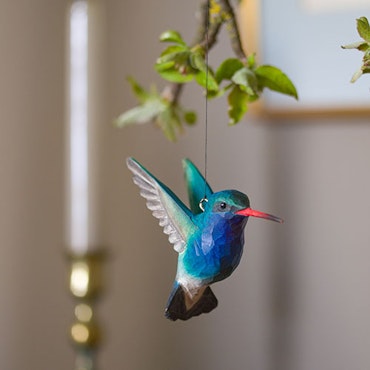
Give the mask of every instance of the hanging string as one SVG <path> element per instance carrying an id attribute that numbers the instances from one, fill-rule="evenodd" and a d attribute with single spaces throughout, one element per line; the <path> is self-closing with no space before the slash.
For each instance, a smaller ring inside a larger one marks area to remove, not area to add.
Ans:
<path id="1" fill-rule="evenodd" d="M 207 202 L 207 186 L 208 164 L 208 79 L 209 69 L 208 65 L 209 43 L 209 36 L 210 10 L 210 0 L 207 0 L 207 11 L 205 33 L 205 37 L 206 41 L 205 52 L 206 74 L 205 83 L 205 127 L 204 150 L 204 176 L 205 180 L 204 185 L 204 196 L 201 200 L 199 206 L 203 212 L 204 210 L 204 202 Z"/>

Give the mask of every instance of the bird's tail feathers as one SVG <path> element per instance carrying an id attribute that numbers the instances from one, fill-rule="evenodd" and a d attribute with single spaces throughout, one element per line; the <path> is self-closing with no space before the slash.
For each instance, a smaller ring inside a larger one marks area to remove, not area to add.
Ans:
<path id="1" fill-rule="evenodd" d="M 173 321 L 178 319 L 183 320 L 187 320 L 192 317 L 197 316 L 203 313 L 208 313 L 217 307 L 218 302 L 217 299 L 212 291 L 209 286 L 206 287 L 200 290 L 196 296 L 191 297 L 190 295 L 179 283 L 175 282 L 174 286 L 169 298 L 165 312 L 165 316 L 169 319 Z"/>

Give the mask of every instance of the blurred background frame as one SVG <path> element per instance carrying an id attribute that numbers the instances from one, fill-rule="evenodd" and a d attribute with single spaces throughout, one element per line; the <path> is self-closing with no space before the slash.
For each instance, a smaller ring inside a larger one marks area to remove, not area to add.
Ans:
<path id="1" fill-rule="evenodd" d="M 316 116 L 320 117 L 361 116 L 370 115 L 370 83 L 364 78 L 350 84 L 351 76 L 361 67 L 362 54 L 356 50 L 343 50 L 341 46 L 360 40 L 356 27 L 356 19 L 367 14 L 370 9 L 370 2 L 342 0 L 337 2 L 329 0 L 319 2 L 315 0 L 283 0 L 279 1 L 269 0 L 244 0 L 241 5 L 241 24 L 242 32 L 245 36 L 244 45 L 249 52 L 256 51 L 259 62 L 266 64 L 273 64 L 288 74 L 298 90 L 299 101 L 265 90 L 260 103 L 255 104 L 254 110 L 257 114 L 275 117 L 300 118 Z"/>

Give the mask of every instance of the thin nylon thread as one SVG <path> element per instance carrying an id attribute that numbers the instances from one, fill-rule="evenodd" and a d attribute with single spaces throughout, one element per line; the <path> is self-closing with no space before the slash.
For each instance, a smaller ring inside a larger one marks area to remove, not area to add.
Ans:
<path id="1" fill-rule="evenodd" d="M 208 164 L 208 79 L 209 69 L 208 65 L 209 43 L 209 37 L 208 32 L 209 34 L 210 11 L 210 0 L 207 0 L 207 6 L 206 29 L 206 47 L 205 52 L 206 74 L 206 78 L 205 83 L 206 87 L 205 96 L 205 129 L 204 152 L 204 172 L 205 176 L 204 191 L 204 199 L 207 199 L 206 191 L 207 187 Z"/>
<path id="2" fill-rule="evenodd" d="M 205 210 L 204 205 L 208 202 L 207 197 L 207 186 L 208 164 L 208 78 L 209 70 L 208 65 L 209 41 L 209 37 L 208 32 L 209 34 L 210 10 L 210 0 L 207 0 L 207 12 L 205 34 L 206 41 L 205 52 L 206 75 L 205 84 L 205 127 L 204 150 L 204 197 L 199 201 L 199 206 L 203 213 Z"/>

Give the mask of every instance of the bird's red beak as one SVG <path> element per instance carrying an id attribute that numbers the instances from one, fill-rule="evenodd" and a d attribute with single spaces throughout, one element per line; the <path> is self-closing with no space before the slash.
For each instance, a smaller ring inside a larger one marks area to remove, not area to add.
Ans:
<path id="1" fill-rule="evenodd" d="M 247 217 L 251 216 L 254 217 L 263 218 L 269 220 L 271 220 L 277 222 L 282 223 L 285 221 L 284 220 L 276 216 L 262 212 L 255 210 L 252 209 L 248 207 L 248 208 L 243 209 L 236 212 L 235 213 L 235 214 Z"/>

